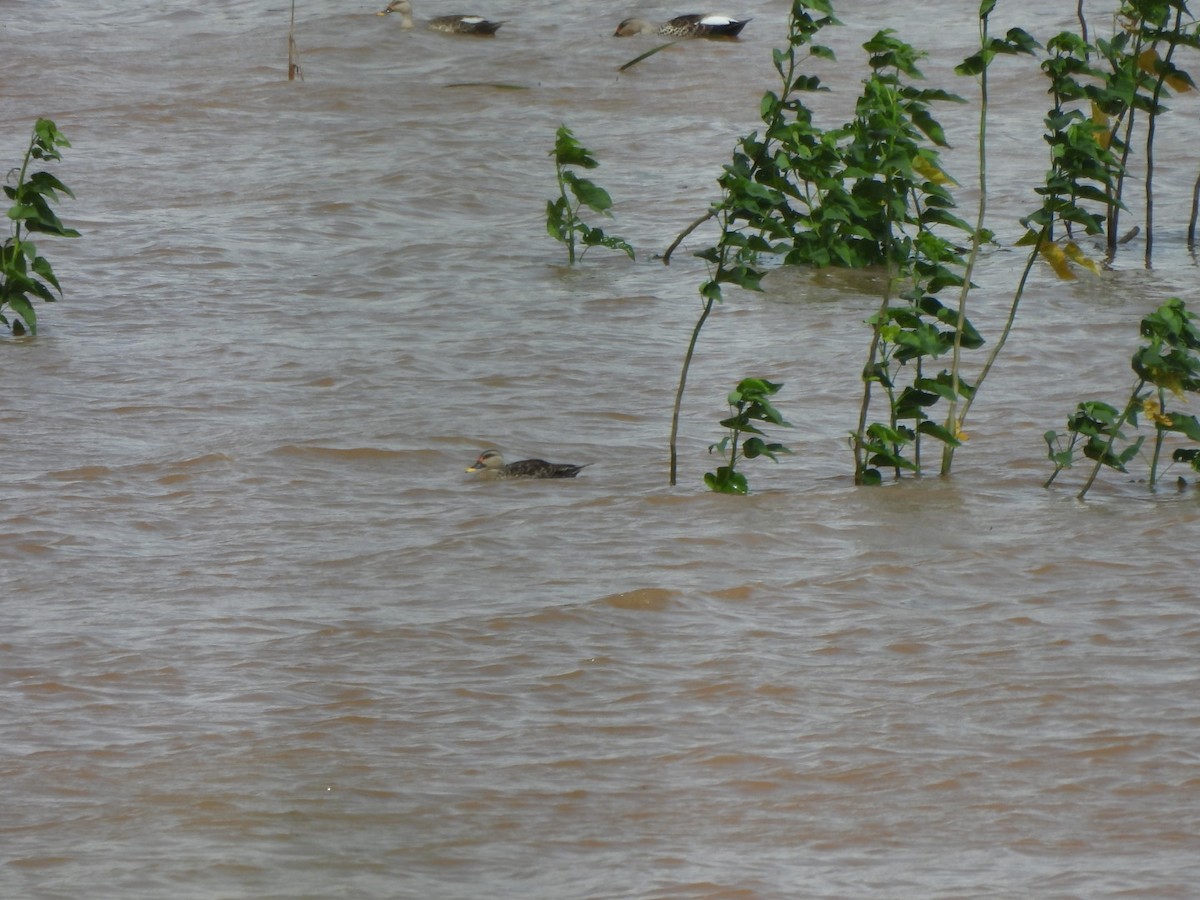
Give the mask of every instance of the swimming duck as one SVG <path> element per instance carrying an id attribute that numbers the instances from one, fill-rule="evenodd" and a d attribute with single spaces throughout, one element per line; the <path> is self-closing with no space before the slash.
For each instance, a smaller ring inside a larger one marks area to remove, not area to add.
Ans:
<path id="1" fill-rule="evenodd" d="M 751 19 L 737 20 L 724 15 L 710 14 L 690 14 L 676 17 L 659 26 L 638 18 L 630 18 L 619 23 L 614 36 L 628 36 L 640 34 L 657 34 L 679 38 L 718 37 L 736 37 Z"/>
<path id="2" fill-rule="evenodd" d="M 483 451 L 472 466 L 465 470 L 469 473 L 479 473 L 482 477 L 491 478 L 527 477 L 538 478 L 573 478 L 587 465 L 557 464 L 538 459 L 529 459 L 505 464 L 501 453 L 493 449 Z"/>
<path id="3" fill-rule="evenodd" d="M 484 36 L 493 36 L 503 23 L 490 21 L 479 16 L 465 15 L 446 15 L 431 19 L 426 24 L 431 30 L 454 34 L 468 34 Z M 377 15 L 385 15 L 394 12 L 401 14 L 401 28 L 409 29 L 413 27 L 412 9 L 409 0 L 392 0 L 384 10 L 380 11 Z"/>

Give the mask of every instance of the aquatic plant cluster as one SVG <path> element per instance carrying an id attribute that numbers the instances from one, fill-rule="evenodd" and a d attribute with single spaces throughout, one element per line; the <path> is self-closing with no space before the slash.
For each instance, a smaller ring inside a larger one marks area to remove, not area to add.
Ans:
<path id="1" fill-rule="evenodd" d="M 665 264 L 686 236 L 708 221 L 718 225 L 716 241 L 696 254 L 709 263 L 709 277 L 700 287 L 701 311 L 686 348 L 675 399 L 670 440 L 670 484 L 675 484 L 680 408 L 699 334 L 728 285 L 758 291 L 769 264 L 880 269 L 887 274 L 877 310 L 870 318 L 859 415 L 848 437 L 856 484 L 872 484 L 927 472 L 927 441 L 940 448 L 938 472 L 950 474 L 956 448 L 964 444 L 968 412 L 1010 335 L 1031 270 L 1041 261 L 1066 280 L 1082 269 L 1097 273 L 1118 251 L 1129 163 L 1139 141 L 1145 171 L 1143 232 L 1147 267 L 1153 258 L 1154 134 L 1169 94 L 1193 90 L 1193 79 L 1174 62 L 1178 48 L 1200 48 L 1200 32 L 1185 0 L 1121 0 L 1112 36 L 1089 40 L 1081 1 L 1078 32 L 1059 32 L 1043 44 L 1019 27 L 993 37 L 988 24 L 997 0 L 983 0 L 978 8 L 979 49 L 954 69 L 978 85 L 978 207 L 970 223 L 956 213 L 955 179 L 944 167 L 939 153 L 948 143 L 934 112 L 939 104 L 967 102 L 954 92 L 926 86 L 919 66 L 925 54 L 886 29 L 866 41 L 867 72 L 852 120 L 830 128 L 819 125 L 802 95 L 827 90 L 818 77 L 801 71 L 808 61 L 835 57 L 820 40 L 822 30 L 839 24 L 832 0 L 792 0 L 786 46 L 772 52 L 781 87 L 762 95 L 762 128 L 740 138 L 718 181 L 722 197 L 683 231 L 662 255 Z M 1029 249 L 1000 330 L 983 359 L 969 371 L 966 363 L 986 342 L 968 316 L 972 271 L 982 246 L 996 242 L 987 222 L 988 69 L 1000 54 L 1037 59 L 1052 101 L 1044 119 L 1049 168 L 1022 223 L 1026 233 L 1016 244 Z M 726 465 L 704 478 L 712 490 L 744 494 L 749 485 L 736 469 L 739 460 L 787 451 L 780 443 L 764 454 L 737 453 L 744 421 L 737 414 L 721 422 L 728 435 L 709 450 L 725 453 Z M 1072 417 L 1074 438 L 1088 437 L 1083 452 L 1108 464 L 1125 463 L 1139 448 L 1115 457 L 1095 442 L 1135 419 L 1131 406 L 1109 420 Z M 1091 259 L 1076 239 L 1081 234 L 1106 238 L 1107 258 Z M 1192 321 L 1177 299 L 1145 321 Z M 1187 418 L 1159 412 L 1158 427 L 1192 437 Z M 1187 348 L 1186 330 L 1159 339 L 1163 346 Z M 1200 470 L 1200 453 L 1181 452 L 1173 457 Z M 1199 182 L 1187 239 L 1194 249 Z M 1056 460 L 1057 472 L 1070 463 L 1069 448 L 1059 448 Z M 1133 391 L 1136 403 L 1144 386 L 1163 384 L 1148 376 Z M 740 386 L 729 401 L 736 410 L 743 401 Z M 1170 384 L 1188 385 L 1182 375 Z"/>

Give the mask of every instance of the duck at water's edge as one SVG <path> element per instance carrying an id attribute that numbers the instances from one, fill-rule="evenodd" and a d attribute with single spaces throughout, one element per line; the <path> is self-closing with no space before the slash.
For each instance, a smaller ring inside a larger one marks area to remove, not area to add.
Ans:
<path id="1" fill-rule="evenodd" d="M 539 459 L 528 459 L 505 464 L 502 454 L 496 450 L 485 450 L 466 471 L 490 479 L 516 477 L 549 478 L 573 478 L 589 464 L 577 465 L 552 463 Z"/>
<path id="2" fill-rule="evenodd" d="M 426 24 L 431 30 L 454 34 L 467 34 L 492 37 L 504 22 L 493 22 L 479 16 L 467 15 L 446 15 L 429 20 Z M 380 11 L 377 15 L 385 15 L 395 12 L 401 15 L 401 28 L 409 29 L 414 26 L 410 0 L 392 0 L 384 10 Z"/>
<path id="3" fill-rule="evenodd" d="M 739 20 L 727 16 L 715 14 L 692 14 L 677 17 L 657 26 L 642 19 L 632 18 L 622 21 L 614 32 L 614 36 L 630 36 L 640 34 L 656 34 L 680 38 L 717 37 L 736 37 L 751 19 Z"/>

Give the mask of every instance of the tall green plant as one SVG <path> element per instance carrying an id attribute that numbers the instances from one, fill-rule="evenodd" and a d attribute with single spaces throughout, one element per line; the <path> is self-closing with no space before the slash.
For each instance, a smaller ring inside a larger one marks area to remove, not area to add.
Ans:
<path id="1" fill-rule="evenodd" d="M 949 390 L 944 394 L 947 404 L 944 429 L 959 438 L 965 436 L 964 425 L 965 411 L 975 394 L 975 386 L 964 384 L 962 372 L 963 336 L 966 332 L 967 320 L 966 313 L 972 275 L 982 244 L 993 237 L 985 228 L 988 201 L 987 130 L 989 107 L 989 68 L 998 55 L 1033 55 L 1040 45 L 1024 30 L 1012 27 L 1003 38 L 991 37 L 989 31 L 990 18 L 997 0 L 982 0 L 979 10 L 980 49 L 955 68 L 958 75 L 977 78 L 980 92 L 980 106 L 977 142 L 979 198 L 976 222 L 959 292 L 954 342 L 949 373 Z M 945 442 L 942 452 L 941 475 L 950 475 L 955 449 L 961 441 Z M 966 404 L 960 413 L 960 398 L 966 398 Z M 1006 333 L 1001 335 L 1001 342 L 1006 338 Z"/>
<path id="2" fill-rule="evenodd" d="M 1050 82 L 1052 105 L 1045 118 L 1045 140 L 1050 148 L 1050 164 L 1043 184 L 1033 190 L 1040 197 L 1036 208 L 1020 220 L 1027 233 L 1016 243 L 1030 248 L 1011 301 L 1005 321 L 969 393 L 964 395 L 955 428 L 962 429 L 981 384 L 986 380 L 1010 337 L 1028 280 L 1039 258 L 1045 260 L 1060 278 L 1075 278 L 1075 268 L 1098 269 L 1072 238 L 1072 229 L 1079 228 L 1092 236 L 1103 231 L 1106 220 L 1105 210 L 1115 195 L 1115 178 L 1122 166 L 1102 138 L 1105 129 L 1079 107 L 1088 94 L 1085 80 L 1099 74 L 1089 63 L 1089 46 L 1081 36 L 1063 31 L 1046 45 L 1050 55 L 1040 65 Z M 1016 36 L 1019 52 L 1032 52 L 1031 40 L 1023 33 Z M 953 451 L 952 446 L 943 455 L 943 470 L 947 470 Z"/>
<path id="3" fill-rule="evenodd" d="M 45 171 L 28 173 L 31 160 L 56 161 L 63 159 L 59 148 L 70 147 L 69 143 L 51 120 L 41 118 L 36 121 L 30 142 L 16 175 L 15 184 L 4 184 L 3 191 L 12 203 L 7 212 L 13 231 L 0 247 L 0 322 L 15 334 L 37 333 L 37 315 L 33 302 L 36 297 L 46 302 L 54 302 L 61 288 L 50 264 L 39 252 L 27 235 L 34 233 L 63 237 L 79 237 L 79 232 L 63 225 L 51 207 L 61 193 L 74 198 L 73 193 L 56 177 Z"/>
<path id="4" fill-rule="evenodd" d="M 700 287 L 701 311 L 692 330 L 684 356 L 674 402 L 669 443 L 669 483 L 677 483 L 677 441 L 681 408 L 691 362 L 702 330 L 716 304 L 723 301 L 722 285 L 732 284 L 747 290 L 759 290 L 763 273 L 758 261 L 762 254 L 786 254 L 792 246 L 797 217 L 789 201 L 797 199 L 805 190 L 803 184 L 790 177 L 788 160 L 805 156 L 806 149 L 830 145 L 826 136 L 812 125 L 811 115 L 799 98 L 800 93 L 823 89 L 818 78 L 800 73 L 801 62 L 812 57 L 833 58 L 833 52 L 813 40 L 824 27 L 840 24 L 833 15 L 831 0 L 792 0 L 787 48 L 774 50 L 773 61 L 781 80 L 781 91 L 764 93 L 760 108 L 765 127 L 740 139 L 719 180 L 721 199 L 680 234 L 663 255 L 664 265 L 684 238 L 703 223 L 715 219 L 720 229 L 715 243 L 696 254 L 709 263 L 709 277 Z"/>
<path id="5" fill-rule="evenodd" d="M 632 246 L 622 238 L 605 234 L 601 228 L 590 226 L 580 217 L 579 212 L 584 207 L 611 218 L 612 199 L 606 190 L 576 173 L 573 168 L 594 169 L 600 165 L 590 151 L 579 143 L 565 124 L 557 130 L 555 146 L 550 155 L 554 157 L 559 196 L 547 203 L 546 223 L 548 234 L 567 247 L 569 264 L 574 264 L 590 247 L 601 246 L 623 251 L 632 259 L 635 255 Z M 577 254 L 577 245 L 583 247 Z"/>
<path id="6" fill-rule="evenodd" d="M 959 347 L 975 348 L 984 342 L 962 311 L 944 303 L 937 295 L 948 288 L 965 288 L 965 261 L 960 248 L 945 235 L 946 229 L 972 234 L 976 231 L 952 212 L 955 202 L 947 187 L 951 181 L 942 168 L 937 148 L 946 146 L 945 134 L 931 111 L 931 103 L 962 100 L 942 90 L 921 88 L 912 83 L 923 77 L 917 65 L 924 55 L 885 29 L 865 44 L 872 74 L 865 82 L 844 154 L 848 172 L 856 174 L 851 193 L 868 200 L 873 214 L 862 222 L 889 274 L 878 312 L 867 320 L 873 332 L 863 370 L 864 387 L 857 428 L 851 435 L 856 484 L 878 484 L 884 471 L 920 473 L 922 435 L 950 444 L 960 443 L 958 434 L 931 419 L 930 408 L 944 398 L 971 393 L 970 386 L 946 372 L 927 372 L 928 363 Z M 869 422 L 875 385 L 881 389 L 887 399 L 887 419 Z"/>

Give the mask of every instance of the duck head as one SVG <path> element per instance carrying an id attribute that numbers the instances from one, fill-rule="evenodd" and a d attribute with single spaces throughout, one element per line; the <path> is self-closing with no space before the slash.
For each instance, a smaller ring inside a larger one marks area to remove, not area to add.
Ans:
<path id="1" fill-rule="evenodd" d="M 490 449 L 482 452 L 474 463 L 464 471 L 471 473 L 482 473 L 486 475 L 497 475 L 503 470 L 505 463 L 502 455 L 498 450 Z"/>
<path id="2" fill-rule="evenodd" d="M 401 27 L 408 28 L 412 27 L 412 8 L 409 0 L 393 0 L 387 4 L 386 8 L 376 14 L 382 16 L 395 12 L 400 14 L 402 19 Z"/>
<path id="3" fill-rule="evenodd" d="M 654 34 L 656 30 L 655 26 L 644 20 L 637 18 L 628 18 L 619 23 L 615 31 L 613 36 L 631 36 L 641 34 Z"/>

